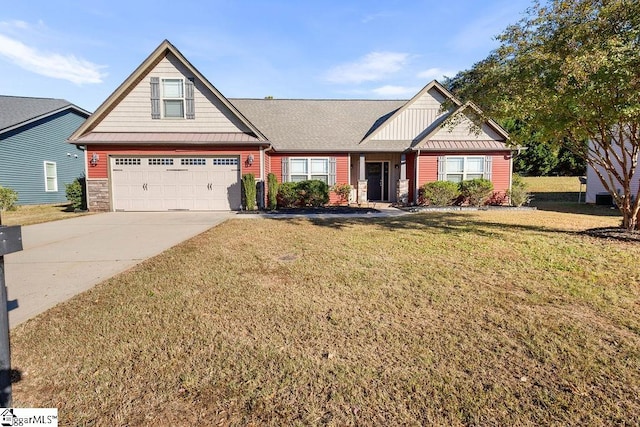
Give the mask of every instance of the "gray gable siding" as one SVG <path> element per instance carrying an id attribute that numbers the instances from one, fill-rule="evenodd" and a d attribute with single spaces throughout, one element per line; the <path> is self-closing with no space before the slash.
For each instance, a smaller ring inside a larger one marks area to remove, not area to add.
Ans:
<path id="1" fill-rule="evenodd" d="M 67 143 L 67 138 L 85 121 L 85 117 L 73 111 L 66 110 L 0 135 L 0 185 L 16 190 L 18 194 L 18 204 L 35 204 L 58 203 L 66 201 L 65 184 L 70 183 L 76 178 L 84 175 L 85 169 L 83 152 L 74 145 Z M 45 192 L 45 182 L 44 161 L 51 161 L 56 163 L 57 171 L 57 192 Z"/>

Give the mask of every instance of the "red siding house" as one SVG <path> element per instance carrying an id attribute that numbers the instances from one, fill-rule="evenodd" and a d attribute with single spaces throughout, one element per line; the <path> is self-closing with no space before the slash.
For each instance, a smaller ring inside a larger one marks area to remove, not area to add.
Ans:
<path id="1" fill-rule="evenodd" d="M 241 208 L 241 175 L 252 172 L 258 181 L 266 181 L 267 174 L 274 173 L 280 182 L 319 178 L 329 184 L 346 183 L 353 187 L 352 199 L 359 201 L 383 201 L 404 204 L 416 202 L 420 185 L 435 180 L 460 180 L 482 177 L 492 180 L 496 192 L 503 193 L 510 189 L 512 162 L 507 132 L 490 119 L 479 125 L 471 119 L 481 113 L 472 103 L 462 104 L 439 83 L 434 80 L 408 101 L 380 100 L 227 99 L 166 39 L 109 97 L 70 138 L 71 143 L 86 147 L 88 200 L 89 209 L 97 211 L 236 210 Z"/>

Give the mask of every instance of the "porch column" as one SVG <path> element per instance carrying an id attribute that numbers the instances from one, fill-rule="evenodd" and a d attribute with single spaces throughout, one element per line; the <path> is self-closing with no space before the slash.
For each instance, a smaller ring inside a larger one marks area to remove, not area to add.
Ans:
<path id="1" fill-rule="evenodd" d="M 398 204 L 403 205 L 407 205 L 409 201 L 409 181 L 406 175 L 406 154 L 401 154 L 400 167 L 400 176 L 398 180 L 396 188 L 397 190 L 396 199 Z"/>
<path id="2" fill-rule="evenodd" d="M 365 177 L 365 165 L 366 167 L 365 159 L 365 155 L 361 152 L 359 159 L 359 175 L 357 189 L 357 203 L 362 204 L 367 202 L 367 181 Z"/>

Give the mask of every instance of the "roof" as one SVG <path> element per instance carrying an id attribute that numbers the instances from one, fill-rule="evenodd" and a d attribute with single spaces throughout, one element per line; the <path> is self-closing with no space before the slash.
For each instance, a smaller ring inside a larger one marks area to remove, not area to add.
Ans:
<path id="1" fill-rule="evenodd" d="M 88 118 L 90 113 L 63 99 L 44 98 L 9 96 L 0 95 L 0 133 L 8 131 L 25 125 L 29 123 L 46 117 L 68 109 L 72 109 Z"/>
<path id="2" fill-rule="evenodd" d="M 243 133 L 194 133 L 162 132 L 150 133 L 120 132 L 116 133 L 102 132 L 91 132 L 79 138 L 75 142 L 79 144 L 93 143 L 108 144 L 124 144 L 128 143 L 143 144 L 178 144 L 183 143 L 196 144 L 226 144 L 230 143 L 237 144 L 248 143 L 255 144 L 260 142 L 256 137 Z"/>
<path id="3" fill-rule="evenodd" d="M 404 105 L 407 100 L 324 100 L 302 99 L 229 99 L 249 120 L 261 130 L 277 151 L 303 151 L 307 152 L 318 151 L 374 151 L 403 150 L 407 148 L 407 141 L 383 141 L 375 146 L 362 147 L 358 144 L 382 122 L 384 118 Z"/>
<path id="4" fill-rule="evenodd" d="M 504 142 L 492 140 L 453 140 L 449 141 L 443 140 L 435 140 L 437 141 L 428 140 L 420 147 L 420 151 L 511 151 L 510 147 L 506 146 Z"/>
<path id="5" fill-rule="evenodd" d="M 100 123 L 103 119 L 121 99 L 127 95 L 140 79 L 156 66 L 165 56 L 171 53 L 199 80 L 242 122 L 256 135 L 258 140 L 262 141 L 266 140 L 265 136 L 261 133 L 259 129 L 254 125 L 230 103 L 228 99 L 211 84 L 206 77 L 197 70 L 182 54 L 175 46 L 165 39 L 133 72 L 98 108 L 70 137 L 68 141 L 78 144 L 78 139 L 90 132 L 96 125 Z"/>

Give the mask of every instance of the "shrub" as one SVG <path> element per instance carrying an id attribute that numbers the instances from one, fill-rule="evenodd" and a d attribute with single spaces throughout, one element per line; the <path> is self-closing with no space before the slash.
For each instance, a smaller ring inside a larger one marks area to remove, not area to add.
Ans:
<path id="1" fill-rule="evenodd" d="M 255 177 L 251 172 L 242 176 L 243 200 L 243 205 L 246 210 L 256 210 L 256 186 Z"/>
<path id="2" fill-rule="evenodd" d="M 424 184 L 420 189 L 420 194 L 421 204 L 426 204 L 436 206 L 449 206 L 453 205 L 460 194 L 459 186 L 455 183 L 450 181 L 437 181 Z"/>
<path id="3" fill-rule="evenodd" d="M 498 192 L 494 191 L 493 193 L 486 202 L 487 205 L 498 206 L 502 206 L 508 203 L 508 195 L 504 192 Z"/>
<path id="4" fill-rule="evenodd" d="M 325 182 L 318 180 L 307 180 L 294 183 L 290 182 L 279 184 L 277 200 L 278 207 L 282 207 L 286 208 L 298 206 L 321 206 L 328 203 L 329 199 L 329 187 Z"/>
<path id="5" fill-rule="evenodd" d="M 352 186 L 346 183 L 342 183 L 344 184 L 336 184 L 332 187 L 332 191 L 339 197 L 340 201 L 340 203 L 348 203 L 349 201 L 352 189 Z"/>
<path id="6" fill-rule="evenodd" d="M 277 208 L 278 183 L 277 180 L 276 175 L 270 172 L 267 176 L 267 184 L 268 188 L 267 195 L 267 207 L 269 210 L 273 210 Z"/>
<path id="7" fill-rule="evenodd" d="M 296 188 L 299 204 L 303 206 L 310 206 L 317 207 L 329 203 L 329 187 L 324 181 L 318 180 L 305 180 L 297 183 Z"/>
<path id="8" fill-rule="evenodd" d="M 18 199 L 18 194 L 15 190 L 8 188 L 0 186 L 0 211 L 4 211 L 15 210 L 16 206 L 15 205 Z"/>
<path id="9" fill-rule="evenodd" d="M 65 185 L 66 197 L 71 203 L 74 210 L 83 209 L 83 187 L 80 179 L 76 178 L 73 182 Z"/>
<path id="10" fill-rule="evenodd" d="M 513 206 L 519 207 L 530 202 L 531 196 L 529 192 L 527 192 L 527 186 L 519 174 L 514 174 L 512 180 L 512 184 L 511 189 L 507 191 L 507 195 L 509 196 L 512 207 Z"/>
<path id="11" fill-rule="evenodd" d="M 295 206 L 298 198 L 296 190 L 296 183 L 290 182 L 281 183 L 278 187 L 277 198 L 277 207 L 282 208 L 289 208 Z"/>
<path id="12" fill-rule="evenodd" d="M 493 192 L 493 185 L 491 181 L 481 178 L 463 181 L 459 184 L 460 192 L 469 205 L 474 206 L 482 206 L 491 196 Z"/>

